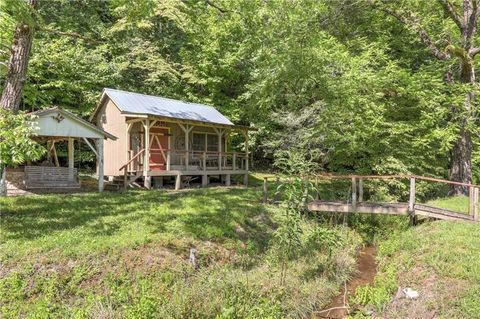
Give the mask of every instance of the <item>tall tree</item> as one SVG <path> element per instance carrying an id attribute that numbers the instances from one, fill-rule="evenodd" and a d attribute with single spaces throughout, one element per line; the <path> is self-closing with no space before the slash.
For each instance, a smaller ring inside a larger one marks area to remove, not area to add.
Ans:
<path id="1" fill-rule="evenodd" d="M 475 102 L 476 89 L 477 83 L 475 75 L 474 57 L 480 52 L 480 48 L 475 46 L 475 38 L 477 34 L 477 21 L 480 14 L 480 9 L 476 0 L 465 0 L 461 3 L 444 0 L 437 0 L 436 5 L 437 9 L 443 10 L 446 16 L 453 24 L 452 28 L 457 32 L 450 37 L 441 33 L 441 39 L 434 39 L 431 30 L 427 30 L 425 19 L 421 19 L 419 15 L 410 9 L 405 9 L 405 6 L 392 5 L 382 1 L 373 2 L 376 7 L 393 17 L 409 29 L 417 34 L 424 45 L 437 60 L 446 61 L 456 57 L 460 65 L 456 70 L 456 74 L 450 69 L 444 77 L 447 82 L 453 84 L 457 82 L 464 86 L 466 92 L 460 107 L 456 105 L 452 106 L 452 116 L 458 127 L 458 137 L 451 152 L 450 167 L 450 179 L 466 183 L 472 183 L 472 155 L 473 149 L 472 132 L 478 124 L 476 117 L 477 108 Z M 455 187 L 452 191 L 456 194 L 464 194 L 468 191 L 466 187 Z M 416 7 L 427 6 L 429 16 L 434 8 L 431 3 L 421 3 Z"/>
<path id="2" fill-rule="evenodd" d="M 14 32 L 10 57 L 7 65 L 7 69 L 3 91 L 0 101 L 0 107 L 6 109 L 17 112 L 19 108 L 22 96 L 22 92 L 26 81 L 27 70 L 33 39 L 35 26 L 33 25 L 31 17 L 37 3 L 37 0 L 25 0 L 26 5 L 24 8 L 26 12 L 16 27 Z M 12 3 L 11 5 L 15 6 L 19 4 Z"/>

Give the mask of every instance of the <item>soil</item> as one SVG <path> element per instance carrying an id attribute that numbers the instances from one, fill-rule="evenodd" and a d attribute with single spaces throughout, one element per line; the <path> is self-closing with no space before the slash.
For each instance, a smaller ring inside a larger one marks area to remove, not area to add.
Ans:
<path id="1" fill-rule="evenodd" d="M 318 313 L 317 318 L 339 319 L 344 318 L 348 315 L 347 309 L 341 307 L 345 307 L 345 300 L 348 301 L 348 297 L 354 294 L 357 287 L 373 282 L 377 272 L 377 266 L 375 262 L 375 257 L 377 253 L 377 248 L 374 246 L 367 246 L 360 251 L 357 261 L 357 270 L 356 274 L 346 285 L 346 295 L 345 292 L 345 288 L 341 290 L 341 293 L 333 299 L 329 305 L 324 310 L 333 309 L 328 311 Z"/>

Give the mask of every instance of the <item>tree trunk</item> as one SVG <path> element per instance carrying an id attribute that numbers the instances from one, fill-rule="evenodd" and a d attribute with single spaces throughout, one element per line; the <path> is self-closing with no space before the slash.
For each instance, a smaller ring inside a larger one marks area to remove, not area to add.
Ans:
<path id="1" fill-rule="evenodd" d="M 452 150 L 450 166 L 450 180 L 466 183 L 472 183 L 472 157 L 473 145 L 471 133 L 468 130 L 468 122 L 471 117 L 473 106 L 473 101 L 475 97 L 473 91 L 466 94 L 465 98 L 463 114 L 460 114 L 460 129 L 459 136 Z M 460 81 L 465 84 L 475 85 L 475 71 L 473 63 L 473 58 L 469 57 L 468 62 L 463 61 L 461 68 Z M 453 195 L 468 195 L 468 187 L 462 186 L 452 186 L 450 193 Z"/>
<path id="2" fill-rule="evenodd" d="M 467 130 L 462 129 L 460 132 L 460 135 L 456 143 L 453 148 L 451 158 L 451 164 L 450 179 L 456 181 L 466 183 L 472 183 L 472 153 L 473 145 L 471 135 Z M 450 193 L 453 195 L 468 195 L 468 187 L 460 186 L 453 186 Z"/>
<path id="3" fill-rule="evenodd" d="M 0 197 L 3 197 L 7 195 L 6 175 L 6 167 L 0 163 Z M 1 209 L 0 212 L 1 214 Z"/>
<path id="4" fill-rule="evenodd" d="M 22 22 L 17 25 L 14 34 L 10 57 L 8 63 L 8 70 L 6 75 L 4 89 L 0 101 L 0 107 L 10 110 L 15 113 L 19 110 L 23 89 L 26 79 L 27 70 L 30 54 L 33 38 L 34 26 Z M 27 5 L 33 8 L 35 7 L 37 0 L 26 0 Z"/>

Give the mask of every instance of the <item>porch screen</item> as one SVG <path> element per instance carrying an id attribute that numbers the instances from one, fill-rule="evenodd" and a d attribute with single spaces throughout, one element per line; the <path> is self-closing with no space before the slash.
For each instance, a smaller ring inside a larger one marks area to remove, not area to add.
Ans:
<path id="1" fill-rule="evenodd" d="M 192 147 L 194 151 L 208 151 L 217 152 L 218 150 L 218 136 L 214 134 L 202 133 L 193 133 L 192 142 Z"/>
<path id="2" fill-rule="evenodd" d="M 196 151 L 205 151 L 205 135 L 203 134 L 193 133 L 192 144 L 193 150 Z"/>

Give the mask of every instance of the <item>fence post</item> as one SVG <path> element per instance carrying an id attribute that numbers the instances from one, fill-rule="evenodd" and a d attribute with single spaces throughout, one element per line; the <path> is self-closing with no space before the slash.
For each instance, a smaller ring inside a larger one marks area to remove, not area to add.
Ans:
<path id="1" fill-rule="evenodd" d="M 480 202 L 479 195 L 479 189 L 480 188 L 476 187 L 474 189 L 474 215 L 473 218 L 475 219 L 473 220 L 478 222 L 480 218 L 480 211 L 479 200 Z"/>
<path id="2" fill-rule="evenodd" d="M 408 213 L 410 217 L 410 225 L 412 226 L 416 224 L 415 208 L 416 196 L 416 181 L 415 177 L 410 177 L 410 185 L 409 200 Z"/>
<path id="3" fill-rule="evenodd" d="M 268 200 L 268 177 L 264 177 L 263 186 L 263 203 L 266 204 Z"/>
<path id="4" fill-rule="evenodd" d="M 207 169 L 206 164 L 207 166 L 206 157 L 206 152 L 203 152 L 202 155 L 202 161 L 203 171 L 206 171 Z"/>
<path id="5" fill-rule="evenodd" d="M 356 211 L 357 201 L 357 188 L 356 177 L 352 177 L 352 212 L 354 212 Z"/>
<path id="6" fill-rule="evenodd" d="M 469 215 L 474 215 L 475 211 L 475 191 L 474 193 L 475 188 L 471 186 L 468 187 L 469 193 L 469 197 L 468 195 L 469 203 L 469 210 L 468 208 Z"/>

